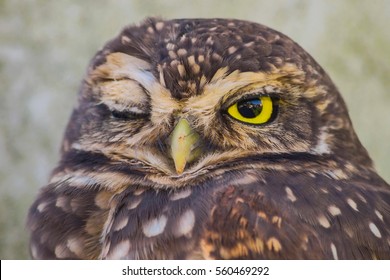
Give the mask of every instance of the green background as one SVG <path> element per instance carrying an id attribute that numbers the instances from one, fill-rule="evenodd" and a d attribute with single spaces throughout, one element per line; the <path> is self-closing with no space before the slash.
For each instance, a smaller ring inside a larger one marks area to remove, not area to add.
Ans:
<path id="1" fill-rule="evenodd" d="M 29 257 L 27 249 L 27 233 L 25 227 L 26 213 L 36 194 L 39 187 L 46 183 L 50 172 L 59 158 L 58 153 L 63 131 L 75 101 L 79 84 L 89 61 L 97 50 L 109 39 L 115 36 L 124 25 L 138 22 L 147 16 L 161 16 L 167 18 L 202 17 L 218 17 L 246 19 L 265 24 L 288 35 L 306 49 L 328 72 L 344 96 L 357 133 L 372 157 L 379 173 L 390 182 L 390 30 L 390 1 L 355 1 L 351 0 L 337 1 L 262 1 L 256 0 L 228 1 L 219 0 L 185 1 L 181 0 L 153 1 L 114 1 L 92 0 L 76 1 L 0 0 L 0 259 L 24 259 Z"/>

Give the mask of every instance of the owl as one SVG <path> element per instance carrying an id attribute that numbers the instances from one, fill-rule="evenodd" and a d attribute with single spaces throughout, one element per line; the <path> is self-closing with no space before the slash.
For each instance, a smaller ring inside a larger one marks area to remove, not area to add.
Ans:
<path id="1" fill-rule="evenodd" d="M 30 251 L 33 259 L 390 259 L 390 187 L 376 172 L 369 156 L 354 132 L 345 103 L 334 84 L 318 63 L 296 43 L 284 35 L 263 25 L 246 21 L 229 19 L 188 19 L 166 20 L 150 17 L 140 24 L 126 27 L 94 56 L 82 82 L 77 103 L 70 118 L 61 148 L 61 158 L 47 185 L 41 189 L 28 214 L 28 228 L 31 234 Z"/>

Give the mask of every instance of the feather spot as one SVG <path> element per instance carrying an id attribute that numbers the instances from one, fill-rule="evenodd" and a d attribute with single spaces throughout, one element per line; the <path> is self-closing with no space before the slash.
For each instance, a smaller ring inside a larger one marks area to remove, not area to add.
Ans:
<path id="1" fill-rule="evenodd" d="M 206 41 L 206 45 L 208 45 L 212 46 L 214 43 L 214 41 L 212 37 L 210 36 L 209 36 Z"/>
<path id="2" fill-rule="evenodd" d="M 291 202 L 295 202 L 297 199 L 292 190 L 290 189 L 292 188 L 286 187 L 285 186 L 285 190 L 287 195 L 287 199 L 291 201 Z"/>
<path id="3" fill-rule="evenodd" d="M 107 259 L 115 259 L 113 260 L 124 259 L 128 254 L 130 249 L 130 245 L 131 245 L 129 240 L 124 240 L 119 243 L 110 251 L 108 257 L 107 255 Z"/>
<path id="4" fill-rule="evenodd" d="M 248 48 L 250 48 L 256 43 L 253 41 L 246 43 L 243 45 Z"/>
<path id="5" fill-rule="evenodd" d="M 189 65 L 192 66 L 196 64 L 195 57 L 196 56 L 192 55 L 188 57 L 187 60 Z"/>
<path id="6" fill-rule="evenodd" d="M 164 26 L 164 22 L 157 22 L 155 26 L 157 30 L 161 31 L 162 30 Z"/>
<path id="7" fill-rule="evenodd" d="M 379 219 L 383 222 L 384 220 L 383 221 L 383 216 L 379 211 L 375 209 L 375 213 Z"/>
<path id="8" fill-rule="evenodd" d="M 261 211 L 258 211 L 257 216 L 258 216 L 264 220 L 268 221 L 268 218 L 265 212 Z"/>
<path id="9" fill-rule="evenodd" d="M 109 209 L 109 201 L 112 196 L 112 193 L 104 191 L 100 191 L 96 196 L 94 201 L 96 206 L 97 206 L 101 209 Z"/>
<path id="10" fill-rule="evenodd" d="M 273 216 L 271 222 L 272 220 L 272 223 L 277 225 L 278 228 L 281 228 L 282 218 L 278 216 Z"/>
<path id="11" fill-rule="evenodd" d="M 124 45 L 131 43 L 131 39 L 128 37 L 123 35 L 121 38 L 121 43 Z"/>
<path id="12" fill-rule="evenodd" d="M 186 198 L 191 195 L 192 192 L 191 189 L 188 188 L 182 191 L 172 193 L 174 194 L 170 197 L 170 200 L 175 201 L 175 200 L 179 200 L 185 198 Z"/>
<path id="13" fill-rule="evenodd" d="M 127 209 L 130 210 L 137 208 L 140 203 L 143 200 L 141 199 L 143 198 L 139 197 L 137 198 L 128 205 Z"/>
<path id="14" fill-rule="evenodd" d="M 228 53 L 231 54 L 232 54 L 237 51 L 237 47 L 233 46 L 232 46 L 228 48 Z"/>
<path id="15" fill-rule="evenodd" d="M 328 220 L 324 215 L 320 215 L 317 219 L 320 225 L 324 227 L 325 228 L 329 228 L 330 226 L 330 224 Z"/>
<path id="16" fill-rule="evenodd" d="M 241 242 L 239 242 L 230 248 L 225 247 L 221 247 L 219 251 L 220 255 L 222 258 L 223 259 L 232 259 L 244 256 L 248 256 L 249 252 L 248 248 Z"/>
<path id="17" fill-rule="evenodd" d="M 37 210 L 40 212 L 43 212 L 46 208 L 49 203 L 47 202 L 43 202 L 41 203 L 37 206 Z"/>
<path id="18" fill-rule="evenodd" d="M 269 238 L 266 244 L 268 248 L 268 250 L 278 252 L 282 249 L 282 246 L 278 239 L 274 238 L 276 237 L 272 237 L 270 238 Z"/>
<path id="19" fill-rule="evenodd" d="M 357 207 L 357 205 L 355 201 L 353 199 L 349 198 L 347 200 L 348 205 L 354 210 L 357 211 L 359 211 Z"/>
<path id="20" fill-rule="evenodd" d="M 337 191 L 341 192 L 342 190 L 342 188 L 340 186 L 334 185 L 334 187 Z"/>
<path id="21" fill-rule="evenodd" d="M 61 259 L 70 258 L 71 256 L 67 248 L 64 244 L 58 244 L 55 248 L 54 252 L 56 257 L 56 258 Z"/>
<path id="22" fill-rule="evenodd" d="M 139 189 L 135 190 L 133 194 L 136 196 L 137 196 L 141 195 L 144 191 L 144 189 Z"/>
<path id="23" fill-rule="evenodd" d="M 381 238 L 382 236 L 377 226 L 372 222 L 370 222 L 369 225 L 369 227 L 371 231 L 377 238 Z"/>
<path id="24" fill-rule="evenodd" d="M 333 216 L 336 216 L 341 215 L 341 211 L 339 207 L 338 209 L 338 207 L 334 205 L 330 205 L 328 208 L 328 212 Z"/>
<path id="25" fill-rule="evenodd" d="M 124 228 L 125 228 L 128 223 L 128 218 L 129 220 L 128 216 L 123 216 L 125 217 L 121 217 L 123 218 L 117 222 L 115 226 L 114 231 L 118 231 L 123 229 Z"/>
<path id="26" fill-rule="evenodd" d="M 337 248 L 336 247 L 333 242 L 332 244 L 331 242 L 331 250 L 333 257 L 333 259 L 338 260 Z"/>
<path id="27" fill-rule="evenodd" d="M 233 180 L 231 183 L 233 185 L 247 185 L 258 182 L 259 180 L 259 178 L 254 174 L 248 173 L 243 176 L 238 177 L 238 178 Z"/>
<path id="28" fill-rule="evenodd" d="M 31 250 L 31 254 L 33 259 L 39 259 L 38 250 L 36 246 L 35 245 L 31 245 L 30 250 Z"/>
<path id="29" fill-rule="evenodd" d="M 150 237 L 156 236 L 160 234 L 164 231 L 167 221 L 167 217 L 164 215 L 160 216 L 160 217 L 150 220 L 147 222 L 143 224 L 143 232 L 145 236 Z"/>
<path id="30" fill-rule="evenodd" d="M 62 209 L 63 211 L 68 212 L 70 211 L 69 203 L 69 199 L 67 197 L 63 196 L 59 196 L 56 200 L 56 202 L 55 206 Z"/>
<path id="31" fill-rule="evenodd" d="M 177 50 L 177 55 L 179 56 L 183 56 L 187 55 L 187 50 L 183 48 L 181 48 Z"/>
<path id="32" fill-rule="evenodd" d="M 77 197 L 70 200 L 70 205 L 72 212 L 76 212 L 79 208 L 80 207 L 83 205 L 83 202 Z"/>
<path id="33" fill-rule="evenodd" d="M 329 146 L 326 141 L 329 137 L 328 133 L 326 132 L 324 128 L 321 128 L 320 137 L 319 135 L 318 141 L 316 147 L 314 147 L 313 152 L 315 154 L 321 155 L 330 153 L 330 149 Z"/>
<path id="34" fill-rule="evenodd" d="M 176 59 L 177 57 L 176 53 L 172 50 L 170 50 L 169 49 L 168 54 L 171 59 Z"/>
<path id="35" fill-rule="evenodd" d="M 73 252 L 76 256 L 80 257 L 83 255 L 84 247 L 84 240 L 80 239 L 82 238 L 72 237 L 74 238 L 69 238 L 67 241 L 67 246 L 71 252 Z"/>
<path id="36" fill-rule="evenodd" d="M 192 65 L 191 69 L 194 74 L 198 74 L 200 71 L 200 66 L 197 64 L 193 64 L 195 65 Z"/>
<path id="37" fill-rule="evenodd" d="M 177 69 L 179 73 L 180 77 L 184 77 L 186 73 L 184 65 L 180 64 L 178 64 L 177 67 Z"/>
<path id="38" fill-rule="evenodd" d="M 153 28 L 152 27 L 148 27 L 147 30 L 148 33 L 153 34 L 154 32 Z"/>
<path id="39" fill-rule="evenodd" d="M 174 235 L 177 237 L 190 234 L 195 224 L 195 215 L 193 210 L 189 209 L 181 215 L 177 223 L 176 222 L 176 226 L 173 231 Z"/>
<path id="40" fill-rule="evenodd" d="M 177 70 L 179 73 L 180 77 L 184 78 L 182 77 L 184 77 L 186 73 L 186 69 L 185 69 L 183 64 L 178 64 L 177 66 Z"/>
<path id="41" fill-rule="evenodd" d="M 361 201 L 365 203 L 367 203 L 367 201 L 364 196 L 358 193 L 356 193 L 356 194 Z"/>
<path id="42" fill-rule="evenodd" d="M 166 45 L 166 49 L 169 51 L 173 51 L 175 49 L 176 45 L 172 43 L 167 43 Z"/>
<path id="43" fill-rule="evenodd" d="M 323 193 L 327 194 L 330 192 L 325 188 L 320 188 L 320 189 Z"/>

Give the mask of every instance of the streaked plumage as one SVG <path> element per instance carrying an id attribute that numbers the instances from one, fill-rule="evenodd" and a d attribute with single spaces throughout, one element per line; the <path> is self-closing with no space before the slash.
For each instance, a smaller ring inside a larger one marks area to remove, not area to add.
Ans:
<path id="1" fill-rule="evenodd" d="M 390 187 L 377 174 L 367 153 L 355 134 L 345 105 L 337 89 L 322 68 L 299 46 L 285 35 L 259 24 L 237 20 L 213 19 L 186 19 L 165 21 L 151 18 L 137 26 L 128 26 L 95 55 L 82 83 L 78 103 L 74 110 L 65 133 L 60 162 L 53 172 L 49 183 L 40 192 L 29 213 L 28 226 L 31 232 L 31 255 L 38 259 L 249 259 L 390 259 Z"/>

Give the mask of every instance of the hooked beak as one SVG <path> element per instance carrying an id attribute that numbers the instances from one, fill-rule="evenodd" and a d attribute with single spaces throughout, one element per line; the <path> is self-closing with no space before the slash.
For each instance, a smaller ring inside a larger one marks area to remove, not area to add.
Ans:
<path id="1" fill-rule="evenodd" d="M 199 158 L 202 152 L 199 142 L 200 138 L 199 134 L 193 131 L 187 120 L 183 118 L 179 120 L 171 134 L 170 141 L 170 150 L 171 156 L 174 162 L 175 168 L 178 174 L 182 174 L 187 164 L 192 162 Z"/>

